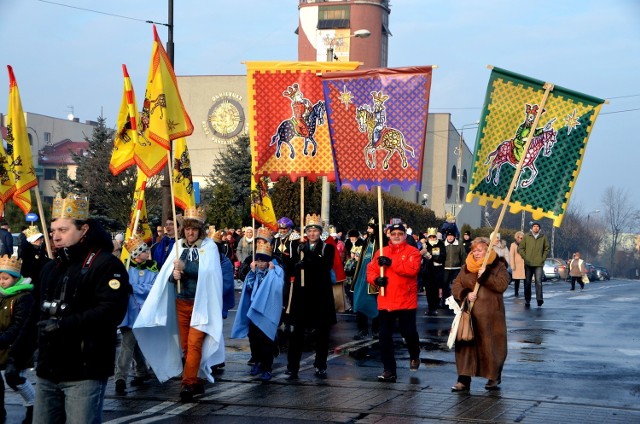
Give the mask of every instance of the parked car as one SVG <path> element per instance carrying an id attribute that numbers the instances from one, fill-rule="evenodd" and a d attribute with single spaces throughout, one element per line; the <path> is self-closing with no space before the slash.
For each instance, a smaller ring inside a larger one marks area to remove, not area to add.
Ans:
<path id="1" fill-rule="evenodd" d="M 593 264 L 586 262 L 585 263 L 585 267 L 587 271 L 587 275 L 590 281 L 594 281 L 598 280 L 598 277 L 596 268 Z"/>
<path id="2" fill-rule="evenodd" d="M 560 270 L 559 268 L 560 264 L 555 258 L 549 258 L 545 260 L 543 268 L 543 281 L 550 280 L 559 280 L 561 277 Z M 566 275 L 566 265 L 564 265 L 564 270 Z"/>
<path id="3" fill-rule="evenodd" d="M 566 280 L 568 276 L 569 272 L 568 266 L 567 262 L 563 259 L 559 258 L 547 258 L 545 262 L 546 264 L 546 261 L 552 261 L 556 263 L 556 265 L 560 280 Z"/>
<path id="4" fill-rule="evenodd" d="M 610 275 L 607 268 L 598 266 L 596 266 L 596 274 L 597 278 L 595 279 L 602 281 L 606 280 L 610 280 Z"/>

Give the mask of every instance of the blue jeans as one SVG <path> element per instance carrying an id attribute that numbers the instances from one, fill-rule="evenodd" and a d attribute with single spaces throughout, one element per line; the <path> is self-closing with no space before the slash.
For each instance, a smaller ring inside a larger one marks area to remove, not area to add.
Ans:
<path id="1" fill-rule="evenodd" d="M 50 423 L 55 424 L 98 424 L 102 422 L 102 410 L 107 382 L 106 380 L 85 380 L 55 383 L 49 380 L 38 377 L 36 387 L 36 395 L 34 407 L 34 416 L 33 423 L 38 424 Z"/>

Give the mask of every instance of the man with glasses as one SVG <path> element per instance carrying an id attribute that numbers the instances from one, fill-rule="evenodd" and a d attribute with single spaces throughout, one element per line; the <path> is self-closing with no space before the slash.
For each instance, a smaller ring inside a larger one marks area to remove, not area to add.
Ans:
<path id="1" fill-rule="evenodd" d="M 420 358 L 419 337 L 416 325 L 416 314 L 418 302 L 418 288 L 417 277 L 420 269 L 421 255 L 417 248 L 409 245 L 406 240 L 406 226 L 401 223 L 394 223 L 389 228 L 390 245 L 384 246 L 382 255 L 377 250 L 367 268 L 367 280 L 370 284 L 380 287 L 381 292 L 377 299 L 380 325 L 379 337 L 381 357 L 384 369 L 383 373 L 377 377 L 380 382 L 395 382 L 397 378 L 393 339 L 393 334 L 396 320 L 398 320 L 400 332 L 405 341 L 409 351 L 410 360 L 409 367 L 411 371 L 417 371 L 420 364 Z"/>

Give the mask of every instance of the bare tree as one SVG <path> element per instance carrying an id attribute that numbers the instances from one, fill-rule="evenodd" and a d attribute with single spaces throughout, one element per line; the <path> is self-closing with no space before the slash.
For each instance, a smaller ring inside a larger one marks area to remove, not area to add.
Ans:
<path id="1" fill-rule="evenodd" d="M 605 224 L 609 227 L 611 234 L 610 267 L 613 273 L 616 273 L 615 264 L 615 254 L 622 234 L 632 229 L 637 223 L 636 218 L 639 212 L 635 208 L 626 189 L 616 188 L 610 186 L 606 188 L 601 200 L 604 209 L 603 219 Z"/>

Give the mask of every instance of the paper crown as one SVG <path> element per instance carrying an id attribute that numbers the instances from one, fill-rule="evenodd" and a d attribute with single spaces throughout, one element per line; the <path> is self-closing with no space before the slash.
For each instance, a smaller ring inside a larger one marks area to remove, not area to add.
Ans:
<path id="1" fill-rule="evenodd" d="M 323 230 L 321 216 L 314 213 L 315 214 L 308 214 L 306 215 L 305 224 L 305 229 L 309 228 L 310 227 L 315 227 L 319 229 L 321 231 Z"/>
<path id="2" fill-rule="evenodd" d="M 224 231 L 220 230 L 216 231 L 215 230 L 209 234 L 209 236 L 214 242 L 218 243 L 222 243 L 225 235 L 226 235 Z"/>
<path id="3" fill-rule="evenodd" d="M 41 237 L 44 235 L 39 231 L 38 226 L 32 225 L 26 229 L 25 234 L 26 237 L 28 242 L 32 243 L 36 241 Z"/>
<path id="4" fill-rule="evenodd" d="M 263 243 L 256 246 L 256 255 L 265 255 L 271 257 L 273 249 L 271 245 L 267 243 Z"/>
<path id="5" fill-rule="evenodd" d="M 437 236 L 437 229 L 434 227 L 429 227 L 427 230 L 427 236 Z"/>
<path id="6" fill-rule="evenodd" d="M 331 225 L 330 227 L 329 225 L 328 231 L 331 236 L 333 236 L 337 235 L 337 230 L 335 226 Z"/>
<path id="7" fill-rule="evenodd" d="M 204 209 L 202 208 L 190 207 L 188 207 L 184 210 L 183 219 L 190 219 L 199 221 L 200 223 L 204 223 L 206 220 L 206 213 Z"/>
<path id="8" fill-rule="evenodd" d="M 257 229 L 255 238 L 258 239 L 262 239 L 270 243 L 273 237 L 271 230 L 265 227 L 261 227 Z"/>
<path id="9" fill-rule="evenodd" d="M 372 226 L 370 227 L 375 228 L 377 225 L 376 219 L 373 216 L 368 222 L 368 226 Z"/>
<path id="10" fill-rule="evenodd" d="M 359 256 L 360 255 L 361 255 L 362 250 L 362 246 L 355 246 L 351 248 L 351 253 Z"/>
<path id="11" fill-rule="evenodd" d="M 141 239 L 137 236 L 128 239 L 125 244 L 125 248 L 129 253 L 132 259 L 136 258 L 142 253 L 148 250 L 148 245 Z"/>
<path id="12" fill-rule="evenodd" d="M 89 213 L 89 203 L 86 196 L 79 196 L 74 194 L 70 194 L 65 198 L 63 199 L 59 192 L 54 199 L 52 209 L 52 219 L 67 218 L 78 220 L 84 220 L 88 219 Z"/>
<path id="13" fill-rule="evenodd" d="M 5 272 L 15 277 L 20 277 L 21 268 L 22 264 L 22 260 L 18 259 L 15 257 L 10 257 L 7 255 L 5 255 L 0 258 L 0 272 Z"/>

